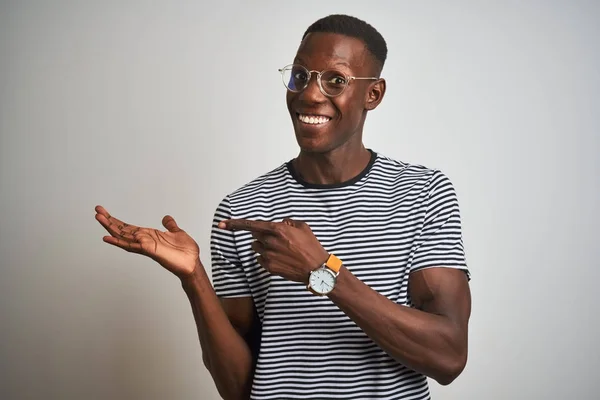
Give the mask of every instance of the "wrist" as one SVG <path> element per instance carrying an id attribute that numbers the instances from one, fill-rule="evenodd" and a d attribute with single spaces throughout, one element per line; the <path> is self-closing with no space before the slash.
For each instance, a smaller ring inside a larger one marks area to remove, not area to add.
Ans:
<path id="1" fill-rule="evenodd" d="M 184 289 L 190 288 L 202 281 L 203 275 L 206 276 L 204 268 L 200 260 L 197 259 L 194 266 L 192 272 L 178 276 Z"/>
<path id="2" fill-rule="evenodd" d="M 326 263 L 329 258 L 330 254 L 325 250 L 323 248 L 323 252 L 319 257 L 318 255 L 315 259 L 319 261 L 317 265 L 311 265 L 310 270 L 309 268 L 308 273 L 305 273 L 305 279 L 301 282 L 305 285 L 309 285 L 309 282 L 311 274 L 316 270 L 320 269 Z"/>
<path id="3" fill-rule="evenodd" d="M 312 271 L 309 275 L 307 289 L 319 296 L 326 296 L 334 289 L 337 284 L 336 281 L 343 263 L 338 257 L 331 253 L 330 253 L 323 264 L 318 268 Z"/>
<path id="4" fill-rule="evenodd" d="M 336 279 L 336 283 L 333 289 L 326 295 L 334 302 L 339 296 L 341 291 L 343 293 L 345 286 L 347 289 L 348 279 L 351 274 L 346 268 L 343 263 L 338 272 Z"/>

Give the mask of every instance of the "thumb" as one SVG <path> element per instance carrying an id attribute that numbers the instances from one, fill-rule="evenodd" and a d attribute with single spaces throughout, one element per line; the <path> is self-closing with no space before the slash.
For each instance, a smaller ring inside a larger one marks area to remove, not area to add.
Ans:
<path id="1" fill-rule="evenodd" d="M 163 227 L 164 226 L 169 232 L 173 232 L 173 233 L 181 231 L 173 217 L 169 216 L 171 215 L 166 215 L 162 220 Z"/>
<path id="2" fill-rule="evenodd" d="M 285 224 L 302 230 L 308 231 L 312 231 L 311 229 L 307 223 L 301 220 L 295 220 L 291 218 L 286 218 L 281 221 Z"/>
<path id="3" fill-rule="evenodd" d="M 289 226 L 295 227 L 296 225 L 295 221 L 293 219 L 289 218 L 284 218 L 281 222 Z"/>

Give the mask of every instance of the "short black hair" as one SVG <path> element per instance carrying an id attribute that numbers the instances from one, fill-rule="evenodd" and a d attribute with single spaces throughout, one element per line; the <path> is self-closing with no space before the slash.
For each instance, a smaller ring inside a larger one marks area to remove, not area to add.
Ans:
<path id="1" fill-rule="evenodd" d="M 387 55 L 387 46 L 383 37 L 373 26 L 362 20 L 352 16 L 340 14 L 333 14 L 320 19 L 310 25 L 304 34 L 302 40 L 310 33 L 333 33 L 340 34 L 360 39 L 365 43 L 366 47 L 375 58 L 379 64 L 379 71 L 383 68 Z"/>

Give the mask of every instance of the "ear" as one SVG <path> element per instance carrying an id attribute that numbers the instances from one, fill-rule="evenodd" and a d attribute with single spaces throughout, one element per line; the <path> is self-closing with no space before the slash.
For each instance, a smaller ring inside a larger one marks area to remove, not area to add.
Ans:
<path id="1" fill-rule="evenodd" d="M 365 104 L 365 110 L 369 111 L 374 109 L 380 104 L 383 99 L 385 92 L 386 88 L 386 84 L 385 79 L 381 78 L 376 81 L 370 85 Z"/>

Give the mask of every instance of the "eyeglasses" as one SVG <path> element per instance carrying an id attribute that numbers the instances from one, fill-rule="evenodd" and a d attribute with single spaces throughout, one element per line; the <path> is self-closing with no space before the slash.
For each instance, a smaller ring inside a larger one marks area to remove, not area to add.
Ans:
<path id="1" fill-rule="evenodd" d="M 332 97 L 338 96 L 342 94 L 351 81 L 356 80 L 376 80 L 379 78 L 373 77 L 361 77 L 347 76 L 336 70 L 311 71 L 301 65 L 291 64 L 279 69 L 280 74 L 281 72 L 283 82 L 287 89 L 293 92 L 299 92 L 305 89 L 308 85 L 313 73 L 317 73 L 317 82 L 320 90 L 325 96 Z"/>

